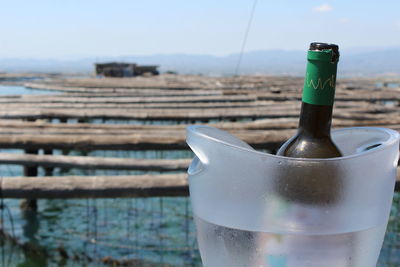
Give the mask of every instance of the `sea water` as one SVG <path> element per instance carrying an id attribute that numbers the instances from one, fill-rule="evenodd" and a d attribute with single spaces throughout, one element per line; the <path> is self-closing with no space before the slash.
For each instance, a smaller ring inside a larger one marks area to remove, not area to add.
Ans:
<path id="1" fill-rule="evenodd" d="M 386 224 L 384 224 L 354 232 L 345 232 L 325 235 L 317 234 L 309 234 L 305 232 L 297 233 L 277 233 L 261 232 L 230 228 L 208 222 L 198 217 L 195 217 L 199 247 L 204 267 L 375 267 L 379 255 L 383 240 Z"/>

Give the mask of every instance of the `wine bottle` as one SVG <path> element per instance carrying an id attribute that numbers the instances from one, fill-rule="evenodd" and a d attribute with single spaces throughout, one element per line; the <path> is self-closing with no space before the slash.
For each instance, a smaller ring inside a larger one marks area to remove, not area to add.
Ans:
<path id="1" fill-rule="evenodd" d="M 311 43 L 307 56 L 307 66 L 303 91 L 301 111 L 298 130 L 296 135 L 283 144 L 277 153 L 278 155 L 297 158 L 329 158 L 343 156 L 332 140 L 330 133 L 336 80 L 337 66 L 339 58 L 339 49 L 337 45 L 324 43 Z M 316 168 L 305 168 L 298 169 L 294 166 L 290 167 L 282 171 L 282 176 L 278 178 L 275 185 L 276 190 L 283 199 L 298 203 L 316 205 L 329 205 L 336 202 L 340 197 L 340 186 L 342 182 L 339 170 L 332 166 L 325 166 L 323 170 Z M 296 165 L 296 162 L 291 163 Z"/>
<path id="2" fill-rule="evenodd" d="M 300 158 L 325 158 L 340 157 L 341 153 L 332 140 L 330 133 L 336 81 L 337 65 L 339 58 L 339 50 L 338 45 L 317 42 L 313 42 L 310 46 L 307 56 L 307 67 L 303 90 L 302 103 L 298 131 L 296 135 L 287 141 L 279 150 L 277 154 L 284 156 Z"/>

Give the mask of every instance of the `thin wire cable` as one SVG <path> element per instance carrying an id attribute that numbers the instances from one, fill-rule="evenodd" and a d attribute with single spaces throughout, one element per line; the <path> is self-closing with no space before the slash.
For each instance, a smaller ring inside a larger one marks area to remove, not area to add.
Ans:
<path id="1" fill-rule="evenodd" d="M 11 212 L 9 208 L 4 202 L 3 194 L 2 189 L 3 182 L 3 178 L 1 175 L 0 180 L 0 198 L 1 218 L 1 230 L 3 235 L 5 235 L 5 229 L 4 210 L 6 209 L 8 213 L 10 223 L 11 227 L 11 234 L 13 239 L 16 240 L 14 221 Z M 1 243 L 2 251 L 2 266 L 10 266 L 11 261 L 14 250 L 14 247 L 12 243 L 11 245 L 11 250 L 7 261 L 7 265 L 5 265 L 5 241 L 3 238 Z"/>
<path id="2" fill-rule="evenodd" d="M 93 233 L 92 241 L 94 242 L 93 252 L 93 256 L 96 260 L 98 257 L 98 249 L 97 245 L 98 237 L 98 230 L 97 226 L 98 216 L 97 199 L 95 197 L 92 201 L 93 205 L 92 207 L 93 211 Z M 99 266 L 99 262 L 97 260 L 96 262 L 96 266 Z"/>
<path id="3" fill-rule="evenodd" d="M 158 228 L 159 232 L 158 234 L 159 238 L 160 256 L 160 264 L 164 265 L 164 256 L 163 239 L 163 234 L 162 230 L 163 226 L 163 213 L 164 215 L 163 208 L 163 197 L 160 197 L 159 200 L 160 211 L 159 216 L 159 226 Z"/>
<path id="4" fill-rule="evenodd" d="M 2 205 L 2 207 L 6 209 L 8 214 L 9 219 L 11 228 L 11 234 L 13 239 L 17 239 L 16 234 L 15 236 L 15 231 L 14 222 L 10 209 L 7 205 L 3 203 Z M 3 202 L 3 200 L 1 201 Z"/>
<path id="5" fill-rule="evenodd" d="M 8 206 L 7 205 L 3 203 L 2 205 L 3 205 L 3 208 L 6 208 L 8 213 L 9 219 L 11 225 L 11 229 L 12 237 L 15 241 L 17 238 L 15 234 L 15 232 L 14 221 L 10 210 Z M 6 267 L 7 266 L 11 266 L 11 262 L 14 251 L 14 246 L 15 245 L 11 244 L 11 251 L 8 253 L 9 255 L 7 263 Z M 2 197 L 2 202 L 3 202 L 3 198 Z"/>
<path id="6" fill-rule="evenodd" d="M 254 15 L 258 0 L 254 0 L 252 8 L 251 13 L 247 26 L 242 44 L 238 60 L 235 71 L 235 75 L 236 77 L 239 73 L 239 71 L 242 59 L 243 54 L 247 40 L 248 36 L 250 30 Z"/>
<path id="7" fill-rule="evenodd" d="M 90 223 L 90 211 L 89 198 L 86 198 L 86 218 L 87 222 L 86 229 L 86 238 L 83 244 L 84 246 L 84 254 L 87 255 L 88 255 L 88 246 L 90 243 L 90 228 L 91 230 Z M 85 257 L 85 263 L 88 264 L 88 259 L 89 258 Z"/>
<path id="8" fill-rule="evenodd" d="M 0 182 L 0 200 L 1 216 L 0 214 L 1 220 L 1 228 L 2 234 L 3 236 L 5 231 L 4 220 L 4 200 L 2 190 L 3 177 L 0 177 L 1 181 Z M 4 267 L 5 265 L 5 238 L 1 238 L 1 250 L 2 266 Z"/>

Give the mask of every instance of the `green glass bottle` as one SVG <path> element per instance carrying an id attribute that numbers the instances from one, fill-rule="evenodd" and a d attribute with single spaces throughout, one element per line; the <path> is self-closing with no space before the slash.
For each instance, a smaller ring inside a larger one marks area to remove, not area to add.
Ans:
<path id="1" fill-rule="evenodd" d="M 307 67 L 304 85 L 300 118 L 297 134 L 282 145 L 277 154 L 283 156 L 298 158 L 330 158 L 343 156 L 332 140 L 330 134 L 336 81 L 337 65 L 339 58 L 339 50 L 337 45 L 322 43 L 311 43 L 307 56 Z M 287 173 L 283 174 L 276 182 L 276 189 L 282 198 L 290 201 L 304 204 L 321 205 L 329 205 L 336 202 L 340 197 L 340 185 L 342 182 L 340 176 L 340 171 L 334 167 L 324 167 L 323 171 L 317 169 L 297 170 L 302 173 L 293 173 L 294 168 L 287 168 Z"/>
<path id="2" fill-rule="evenodd" d="M 297 134 L 283 145 L 276 154 L 290 157 L 303 158 L 325 158 L 340 157 L 341 153 L 331 139 L 330 133 L 336 80 L 337 66 L 339 58 L 339 49 L 337 45 L 324 43 L 311 43 L 307 56 L 307 67 L 303 91 L 301 111 L 298 130 Z"/>

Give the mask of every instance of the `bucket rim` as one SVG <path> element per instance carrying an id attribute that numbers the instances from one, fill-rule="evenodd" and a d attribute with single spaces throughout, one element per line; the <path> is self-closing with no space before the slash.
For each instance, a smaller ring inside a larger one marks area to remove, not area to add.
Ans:
<path id="1" fill-rule="evenodd" d="M 228 147 L 245 152 L 252 153 L 262 156 L 272 157 L 277 159 L 288 160 L 300 161 L 315 162 L 327 162 L 347 160 L 355 158 L 362 157 L 372 154 L 387 148 L 393 145 L 400 140 L 400 134 L 396 131 L 392 129 L 381 127 L 351 127 L 336 129 L 332 130 L 331 132 L 333 135 L 352 130 L 364 131 L 377 132 L 387 134 L 387 139 L 381 142 L 381 145 L 378 146 L 369 150 L 354 154 L 344 156 L 340 157 L 330 158 L 296 158 L 276 155 L 255 150 L 256 149 L 238 146 L 214 137 L 209 135 L 205 133 L 200 130 L 202 128 L 211 129 L 209 130 L 224 132 L 233 135 L 228 132 L 211 126 L 203 125 L 189 125 L 186 127 L 187 133 L 187 140 L 190 135 L 197 136 L 201 138 L 204 138 L 212 142 L 215 142 Z"/>

